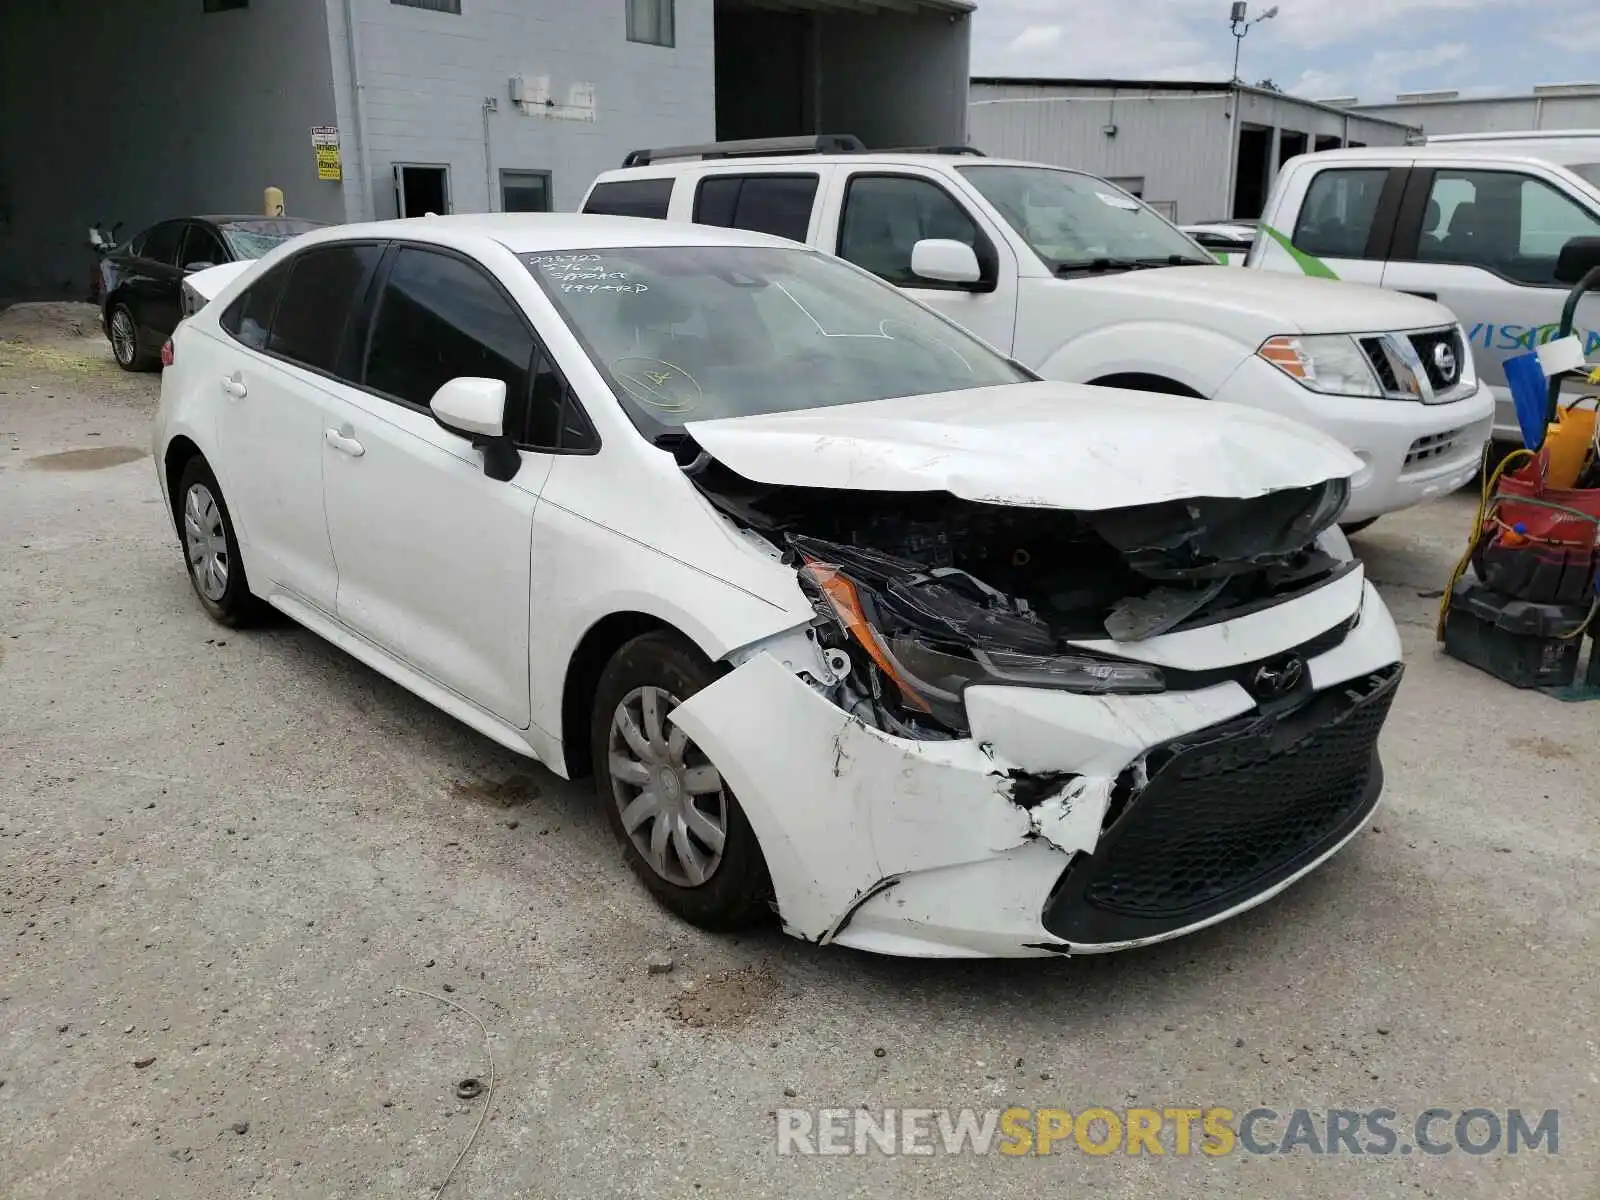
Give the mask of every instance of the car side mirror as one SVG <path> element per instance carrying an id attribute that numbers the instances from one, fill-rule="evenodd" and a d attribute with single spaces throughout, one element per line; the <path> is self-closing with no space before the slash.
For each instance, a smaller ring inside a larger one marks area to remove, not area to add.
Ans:
<path id="1" fill-rule="evenodd" d="M 911 259 L 911 271 L 917 277 L 941 282 L 970 285 L 979 284 L 982 279 L 982 271 L 976 254 L 972 247 L 952 239 L 922 239 L 914 244 Z"/>
<path id="2" fill-rule="evenodd" d="M 1590 236 L 1579 236 L 1571 239 L 1564 244 L 1560 252 L 1554 274 L 1556 281 L 1570 286 L 1582 282 L 1590 272 L 1600 267 L 1600 237 Z"/>
<path id="3" fill-rule="evenodd" d="M 218 264 L 208 261 L 195 261 L 185 264 L 183 270 L 188 273 L 192 273 L 211 268 Z"/>
<path id="4" fill-rule="evenodd" d="M 522 457 L 504 430 L 507 389 L 504 380 L 477 377 L 458 377 L 448 381 L 437 390 L 430 402 L 430 408 L 436 421 L 446 430 L 468 439 L 484 452 L 484 470 L 489 477 L 504 482 L 514 478 L 520 468 Z"/>

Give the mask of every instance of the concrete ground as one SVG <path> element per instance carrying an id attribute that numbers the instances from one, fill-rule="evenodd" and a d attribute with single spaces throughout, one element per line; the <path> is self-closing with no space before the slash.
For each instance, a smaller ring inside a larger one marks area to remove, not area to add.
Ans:
<path id="1" fill-rule="evenodd" d="M 192 597 L 146 449 L 158 378 L 121 375 L 80 308 L 15 307 L 0 324 L 0 575 L 0 1196 L 13 1197 L 433 1196 L 487 1111 L 446 1196 L 712 1197 L 969 1196 L 1596 1197 L 1597 1095 L 1600 707 L 1518 693 L 1435 652 L 1432 613 L 1472 513 L 1466 497 L 1381 522 L 1356 542 L 1401 623 L 1410 669 L 1384 740 L 1389 786 L 1377 824 L 1318 874 L 1246 917 L 1176 943 L 1104 960 L 953 964 L 881 960 L 765 934 L 733 939 L 698 934 L 656 908 L 628 873 L 588 793 L 490 744 L 294 625 L 238 634 L 210 624 Z M 1050 1157 L 779 1157 L 776 1108 L 940 1107 L 1394 1108 L 1403 1133 L 1426 1108 L 1560 1109 L 1560 1155 L 1090 1157 L 1071 1145 Z M 457 1081 L 492 1073 L 492 1097 L 456 1098 Z"/>

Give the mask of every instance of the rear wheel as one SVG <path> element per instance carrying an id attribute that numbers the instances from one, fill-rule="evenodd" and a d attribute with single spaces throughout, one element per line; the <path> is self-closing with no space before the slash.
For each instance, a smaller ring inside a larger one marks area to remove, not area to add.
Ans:
<path id="1" fill-rule="evenodd" d="M 629 864 L 648 889 L 669 909 L 694 925 L 713 930 L 747 927 L 771 915 L 771 883 L 758 842 L 731 789 L 706 755 L 681 731 L 666 722 L 667 713 L 716 679 L 713 667 L 677 636 L 652 632 L 623 645 L 605 669 L 597 689 L 591 732 L 597 790 L 608 821 L 625 849 Z"/>
<path id="2" fill-rule="evenodd" d="M 107 332 L 115 360 L 122 369 L 132 372 L 148 371 L 157 360 L 143 344 L 138 324 L 128 306 L 119 302 L 111 307 L 107 319 Z"/>
<path id="3" fill-rule="evenodd" d="M 192 586 L 203 608 L 214 620 L 231 628 L 252 624 L 261 614 L 263 605 L 250 592 L 231 519 L 215 477 L 202 457 L 190 458 L 181 475 L 176 496 L 178 523 Z"/>

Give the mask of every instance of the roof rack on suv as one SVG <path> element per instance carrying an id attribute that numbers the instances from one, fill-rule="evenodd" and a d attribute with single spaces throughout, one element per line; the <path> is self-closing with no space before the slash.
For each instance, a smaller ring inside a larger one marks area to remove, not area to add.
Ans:
<path id="1" fill-rule="evenodd" d="M 934 145 L 932 146 L 913 146 L 885 148 L 876 152 L 887 153 L 920 154 L 955 156 L 971 156 L 986 157 L 985 151 L 969 145 Z"/>
<path id="2" fill-rule="evenodd" d="M 668 159 L 714 159 L 758 156 L 847 153 L 865 152 L 866 148 L 859 138 L 847 133 L 809 136 L 729 141 L 674 147 L 635 150 L 628 153 L 623 162 L 624 167 L 644 166 Z"/>

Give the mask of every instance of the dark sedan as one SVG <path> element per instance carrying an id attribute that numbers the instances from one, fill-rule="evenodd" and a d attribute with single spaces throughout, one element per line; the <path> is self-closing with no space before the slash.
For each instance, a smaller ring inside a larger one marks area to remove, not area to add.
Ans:
<path id="1" fill-rule="evenodd" d="M 155 224 L 102 256 L 95 275 L 96 299 L 101 305 L 103 325 L 118 364 L 128 371 L 152 370 L 160 361 L 160 348 L 182 317 L 182 283 L 185 275 L 221 263 L 260 258 L 284 241 L 323 226 L 321 222 L 296 218 L 241 215 L 192 217 L 168 220 Z"/>

